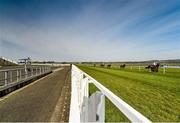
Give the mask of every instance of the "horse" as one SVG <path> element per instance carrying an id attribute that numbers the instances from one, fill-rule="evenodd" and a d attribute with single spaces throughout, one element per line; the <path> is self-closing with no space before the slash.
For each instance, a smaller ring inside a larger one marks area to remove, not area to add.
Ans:
<path id="1" fill-rule="evenodd" d="M 145 69 L 150 69 L 151 67 L 151 65 L 147 65 L 149 66 L 145 67 Z"/>
<path id="2" fill-rule="evenodd" d="M 107 68 L 111 68 L 111 64 L 109 64 L 108 63 Z"/>
<path id="3" fill-rule="evenodd" d="M 154 68 L 151 70 L 154 72 L 158 72 L 158 69 L 160 65 L 158 62 L 155 66 L 154 64 Z"/>
<path id="4" fill-rule="evenodd" d="M 121 67 L 119 68 L 125 68 L 126 65 L 124 64 L 119 66 Z"/>
<path id="5" fill-rule="evenodd" d="M 100 67 L 104 67 L 105 65 L 104 64 L 100 64 Z"/>
<path id="6" fill-rule="evenodd" d="M 151 72 L 158 72 L 158 71 L 160 64 L 161 63 L 155 63 L 157 64 L 149 65 L 146 67 L 144 68 L 147 69 L 151 69 Z"/>

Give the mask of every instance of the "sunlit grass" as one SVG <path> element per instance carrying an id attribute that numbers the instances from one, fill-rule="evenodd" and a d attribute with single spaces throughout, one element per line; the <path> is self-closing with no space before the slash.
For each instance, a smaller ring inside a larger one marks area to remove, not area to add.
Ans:
<path id="1" fill-rule="evenodd" d="M 161 73 L 162 72 L 155 73 L 151 73 L 147 70 L 141 69 L 141 71 L 135 68 L 132 72 L 131 69 L 125 68 L 127 69 L 120 70 L 116 68 L 111 69 L 95 67 L 81 66 L 79 66 L 80 68 L 96 79 L 118 96 L 144 115 L 151 120 L 156 122 L 161 121 L 165 122 L 176 121 L 180 121 L 180 76 L 179 72 L 180 73 L 179 69 L 172 69 L 167 71 L 170 71 L 165 74 Z M 108 107 L 106 111 L 106 121 L 119 121 L 123 122 L 128 120 L 120 113 L 119 114 L 117 110 L 110 102 L 106 101 L 106 107 Z M 90 90 L 94 90 L 95 87 L 91 87 Z"/>

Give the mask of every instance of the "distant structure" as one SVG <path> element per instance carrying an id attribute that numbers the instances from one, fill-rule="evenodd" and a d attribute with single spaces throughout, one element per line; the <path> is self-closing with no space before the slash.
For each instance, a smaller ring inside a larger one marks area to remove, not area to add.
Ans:
<path id="1" fill-rule="evenodd" d="M 27 65 L 31 65 L 31 60 L 29 56 L 28 58 L 20 59 L 19 60 L 19 64 L 23 64 L 25 69 L 25 73 L 27 74 L 27 71 L 31 71 L 29 70 L 31 69 L 27 68 Z"/>
<path id="2" fill-rule="evenodd" d="M 10 59 L 8 59 L 4 57 L 0 57 L 0 66 L 8 66 L 17 65 L 19 64 L 15 61 Z"/>
<path id="3" fill-rule="evenodd" d="M 31 65 L 31 60 L 29 56 L 28 58 L 21 59 L 20 58 L 18 63 L 20 64 Z"/>

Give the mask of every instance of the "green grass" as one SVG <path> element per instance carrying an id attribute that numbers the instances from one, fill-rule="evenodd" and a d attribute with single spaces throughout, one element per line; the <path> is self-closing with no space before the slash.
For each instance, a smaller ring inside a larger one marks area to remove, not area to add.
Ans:
<path id="1" fill-rule="evenodd" d="M 121 121 L 125 122 L 129 122 L 129 120 L 120 112 L 122 111 L 118 111 L 120 110 L 116 108 L 109 99 L 105 98 L 105 109 L 106 107 L 105 116 L 106 116 L 105 119 L 106 122 L 117 122 Z M 89 86 L 89 91 L 90 95 L 95 92 L 98 91 L 98 90 L 95 85 L 91 84 Z"/>
<path id="2" fill-rule="evenodd" d="M 115 67 L 111 69 L 97 67 L 79 66 L 78 67 L 93 77 L 100 82 L 118 96 L 129 104 L 138 111 L 140 112 L 152 121 L 157 122 L 180 122 L 180 69 L 168 69 L 166 74 L 163 74 L 162 70 L 157 73 L 151 73 L 147 70 L 141 69 L 141 72 L 137 69 L 132 69 L 128 68 L 120 70 Z M 110 101 L 106 99 L 106 122 L 117 121 L 122 121 L 120 122 L 129 121 L 122 114 Z M 90 87 L 91 93 L 97 89 L 91 85 Z"/>

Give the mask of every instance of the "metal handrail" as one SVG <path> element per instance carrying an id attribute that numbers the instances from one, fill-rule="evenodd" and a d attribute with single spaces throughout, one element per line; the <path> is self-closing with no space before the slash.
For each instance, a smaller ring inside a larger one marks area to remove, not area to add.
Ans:
<path id="1" fill-rule="evenodd" d="M 24 68 L 15 68 L 13 69 L 6 69 L 0 70 L 0 72 L 11 71 L 19 70 L 22 69 L 26 69 Z M 29 67 L 27 65 L 27 68 L 45 68 L 45 66 L 38 67 L 33 66 Z M 46 66 L 48 69 L 49 67 Z"/>
<path id="2" fill-rule="evenodd" d="M 24 68 L 8 69 L 4 70 L 0 70 L 0 72 L 3 78 L 0 79 L 1 84 L 0 87 L 8 86 L 10 84 L 18 82 L 24 80 L 34 77 L 38 75 L 41 75 L 51 71 L 51 68 L 46 66 L 42 67 L 28 67 L 26 69 Z M 27 71 L 28 68 L 30 69 L 30 72 Z"/>

